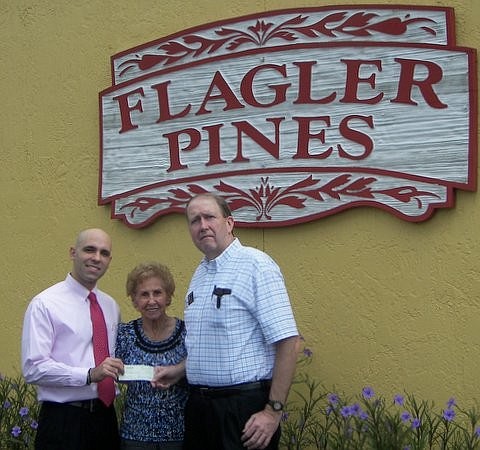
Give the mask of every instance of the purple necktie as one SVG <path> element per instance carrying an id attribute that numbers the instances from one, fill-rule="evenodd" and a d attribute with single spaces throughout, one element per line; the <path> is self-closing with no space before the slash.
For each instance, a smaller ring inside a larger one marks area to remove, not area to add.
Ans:
<path id="1" fill-rule="evenodd" d="M 90 292 L 88 298 L 90 301 L 90 312 L 93 331 L 93 346 L 95 365 L 98 366 L 105 358 L 109 357 L 108 338 L 104 315 L 98 303 L 95 293 Z M 97 382 L 98 394 L 99 399 L 107 406 L 111 405 L 115 397 L 115 391 L 113 378 L 107 377 L 98 383 Z"/>

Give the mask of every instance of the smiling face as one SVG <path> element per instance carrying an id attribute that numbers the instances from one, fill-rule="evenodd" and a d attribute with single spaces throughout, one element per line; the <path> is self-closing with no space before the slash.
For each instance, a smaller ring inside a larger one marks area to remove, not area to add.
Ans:
<path id="1" fill-rule="evenodd" d="M 190 233 L 193 241 L 197 248 L 204 253 L 207 259 L 211 260 L 219 256 L 230 244 L 234 239 L 233 232 L 234 220 L 232 216 L 224 216 L 219 205 L 213 196 L 205 195 L 201 195 L 191 200 L 188 206 L 186 212 Z"/>
<path id="2" fill-rule="evenodd" d="M 132 295 L 133 306 L 138 310 L 144 320 L 151 321 L 155 321 L 166 315 L 166 308 L 171 304 L 171 298 L 164 286 L 164 284 L 160 278 L 153 276 L 154 277 L 147 278 L 139 282 L 134 293 Z"/>
<path id="3" fill-rule="evenodd" d="M 85 287 L 90 290 L 94 288 L 97 282 L 104 274 L 108 268 L 112 258 L 111 253 L 112 245 L 110 236 L 102 230 L 98 229 L 89 229 L 80 233 L 74 246 L 70 248 L 70 257 L 73 262 L 73 265 L 71 273 L 72 277 Z"/>

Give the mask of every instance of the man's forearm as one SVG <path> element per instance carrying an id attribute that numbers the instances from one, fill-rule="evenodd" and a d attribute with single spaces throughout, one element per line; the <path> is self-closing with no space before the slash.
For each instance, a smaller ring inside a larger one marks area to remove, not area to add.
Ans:
<path id="1" fill-rule="evenodd" d="M 275 363 L 273 371 L 272 382 L 269 399 L 284 403 L 286 402 L 291 385 L 294 377 L 297 359 L 297 350 L 298 336 L 294 336 L 280 341 L 276 344 L 276 352 Z"/>

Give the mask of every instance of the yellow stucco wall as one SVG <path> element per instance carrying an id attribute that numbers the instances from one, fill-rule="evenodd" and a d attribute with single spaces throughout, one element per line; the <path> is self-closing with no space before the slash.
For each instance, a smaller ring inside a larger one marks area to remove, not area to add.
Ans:
<path id="1" fill-rule="evenodd" d="M 124 293 L 125 274 L 140 260 L 158 259 L 172 267 L 178 286 L 172 312 L 182 317 L 182 299 L 190 277 L 201 255 L 192 245 L 182 216 L 169 215 L 145 229 L 133 230 L 110 218 L 110 207 L 97 207 L 99 141 L 98 92 L 110 86 L 110 55 L 196 25 L 246 14 L 293 7 L 361 3 L 340 1 L 248 0 L 222 2 L 211 0 L 138 0 L 102 0 L 75 2 L 63 0 L 1 0 L 0 7 L 1 170 L 1 257 L 0 372 L 13 375 L 19 367 L 21 325 L 25 308 L 34 294 L 64 277 L 70 266 L 67 249 L 80 229 L 91 226 L 104 227 L 114 238 L 114 257 L 111 268 L 99 285 L 119 300 L 125 321 L 135 315 Z M 264 249 L 276 259 L 284 272 L 301 331 L 314 353 L 313 373 L 325 384 L 353 394 L 367 384 L 386 394 L 405 390 L 442 403 L 452 395 L 460 400 L 480 396 L 479 382 L 480 366 L 480 198 L 477 193 L 457 192 L 455 208 L 438 211 L 428 222 L 410 224 L 378 209 L 358 208 L 310 223 L 281 229 L 241 229 L 236 232 L 244 243 Z M 477 0 L 423 1 L 402 0 L 391 4 L 455 6 L 457 45 L 478 48 L 480 43 L 480 4 Z"/>

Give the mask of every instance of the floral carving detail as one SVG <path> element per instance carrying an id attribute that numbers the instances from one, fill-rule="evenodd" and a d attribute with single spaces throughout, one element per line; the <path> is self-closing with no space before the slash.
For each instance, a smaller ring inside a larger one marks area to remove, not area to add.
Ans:
<path id="1" fill-rule="evenodd" d="M 129 216 L 133 218 L 138 210 L 142 212 L 163 203 L 169 203 L 168 207 L 173 209 L 178 208 L 180 209 L 184 207 L 193 196 L 203 193 L 207 193 L 207 190 L 197 185 L 188 185 L 189 192 L 179 188 L 169 190 L 173 195 L 173 197 L 162 198 L 142 197 L 136 198 L 134 202 L 127 203 L 119 209 L 132 208 Z"/>
<path id="2" fill-rule="evenodd" d="M 374 199 L 379 194 L 385 195 L 407 204 L 414 199 L 419 209 L 423 206 L 421 196 L 440 197 L 434 193 L 426 191 L 420 191 L 414 186 L 405 186 L 387 189 L 373 190 L 372 185 L 378 180 L 374 177 L 359 177 L 353 180 L 351 174 L 342 174 L 322 185 L 318 185 L 321 180 L 314 179 L 312 175 L 286 188 L 275 187 L 269 183 L 269 177 L 261 178 L 261 184 L 255 188 L 246 191 L 221 181 L 213 187 L 227 200 L 232 212 L 247 207 L 254 207 L 257 211 L 256 221 L 260 221 L 264 217 L 268 220 L 272 219 L 271 212 L 275 207 L 282 205 L 297 209 L 305 208 L 305 202 L 307 198 L 323 202 L 327 197 L 339 200 L 343 197 L 354 197 L 366 199 Z M 133 218 L 137 210 L 144 211 L 162 203 L 168 203 L 168 208 L 181 210 L 191 198 L 198 194 L 210 192 L 195 184 L 187 185 L 187 190 L 179 188 L 168 190 L 173 195 L 165 198 L 138 197 L 134 202 L 124 205 L 121 209 L 132 208 L 129 215 Z"/>
<path id="3" fill-rule="evenodd" d="M 375 13 L 357 12 L 350 15 L 346 12 L 335 12 L 311 24 L 305 24 L 308 16 L 298 15 L 277 25 L 263 20 L 257 20 L 255 24 L 243 29 L 222 27 L 214 32 L 219 39 L 210 39 L 197 34 L 191 34 L 183 37 L 183 43 L 179 41 L 170 41 L 157 47 L 161 54 L 147 54 L 122 62 L 118 69 L 123 68 L 119 74 L 120 77 L 135 65 L 142 71 L 149 70 L 158 65 L 162 64 L 166 66 L 177 62 L 189 56 L 194 58 L 204 54 L 210 55 L 222 48 L 234 51 L 245 45 L 254 45 L 261 48 L 274 38 L 286 42 L 292 42 L 298 39 L 300 35 L 313 39 L 323 36 L 335 38 L 342 34 L 355 37 L 368 37 L 374 32 L 394 36 L 398 36 L 404 34 L 412 23 L 425 22 L 435 22 L 430 18 L 412 18 L 407 14 L 404 19 L 397 17 L 378 20 L 379 15 Z M 435 30 L 425 25 L 420 28 L 432 35 L 436 34 Z"/>

